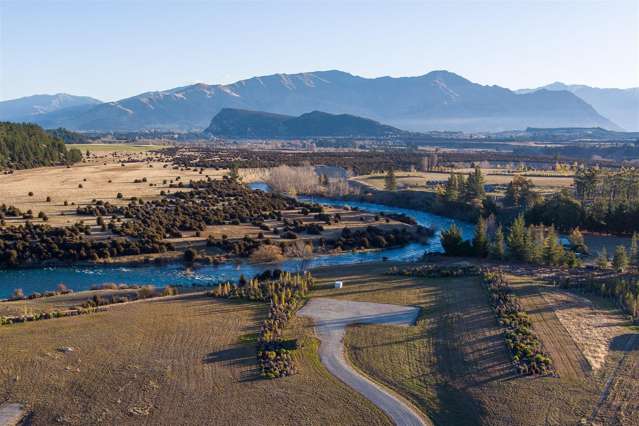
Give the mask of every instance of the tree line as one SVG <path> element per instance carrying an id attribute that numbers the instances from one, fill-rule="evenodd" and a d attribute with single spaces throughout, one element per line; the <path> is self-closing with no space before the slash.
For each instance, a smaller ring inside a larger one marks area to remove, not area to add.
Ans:
<path id="1" fill-rule="evenodd" d="M 587 249 L 580 231 L 576 228 L 570 236 L 571 245 L 570 249 L 566 250 L 560 240 L 558 234 L 553 226 L 548 227 L 535 225 L 526 225 L 523 215 L 519 215 L 511 225 L 506 233 L 501 225 L 496 226 L 494 222 L 489 223 L 481 216 L 477 222 L 472 240 L 464 240 L 460 230 L 455 224 L 441 233 L 441 243 L 446 255 L 454 256 L 467 256 L 485 258 L 489 257 L 501 260 L 512 260 L 547 265 L 575 267 L 581 264 L 577 256 L 578 251 L 582 253 Z M 494 228 L 493 232 L 488 230 Z"/>
<path id="2" fill-rule="evenodd" d="M 82 153 L 76 149 L 67 150 L 63 140 L 44 131 L 41 127 L 34 124 L 0 122 L 0 168 L 13 169 L 21 169 L 62 164 L 71 164 L 82 160 Z"/>

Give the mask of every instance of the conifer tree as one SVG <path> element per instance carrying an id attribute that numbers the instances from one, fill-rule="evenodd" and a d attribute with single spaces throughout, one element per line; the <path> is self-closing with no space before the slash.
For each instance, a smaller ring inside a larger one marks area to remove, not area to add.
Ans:
<path id="1" fill-rule="evenodd" d="M 393 169 L 390 169 L 387 174 L 385 178 L 385 189 L 389 191 L 395 191 L 397 188 L 397 183 L 395 174 Z"/>
<path id="2" fill-rule="evenodd" d="M 519 215 L 513 222 L 510 228 L 509 234 L 507 239 L 507 243 L 510 254 L 513 259 L 523 261 L 527 260 L 530 257 L 527 231 L 523 215 Z"/>
<path id="3" fill-rule="evenodd" d="M 447 201 L 457 201 L 459 197 L 458 181 L 457 176 L 458 175 L 453 172 L 452 171 L 446 183 L 445 188 L 444 195 Z"/>
<path id="4" fill-rule="evenodd" d="M 485 196 L 485 191 L 484 187 L 485 181 L 481 171 L 481 168 L 477 166 L 473 172 L 469 174 L 468 178 L 465 184 L 465 196 L 468 202 L 469 201 L 477 199 L 482 200 Z"/>
<path id="5" fill-rule="evenodd" d="M 557 234 L 552 226 L 551 226 L 548 232 L 545 243 L 544 250 L 544 260 L 546 264 L 557 266 L 562 264 L 564 259 L 565 255 L 563 247 L 560 242 Z"/>
<path id="6" fill-rule="evenodd" d="M 572 230 L 569 236 L 570 245 L 572 250 L 584 254 L 588 254 L 588 249 L 585 243 L 583 236 L 578 227 Z"/>
<path id="7" fill-rule="evenodd" d="M 473 241 L 473 250 L 475 255 L 481 257 L 487 257 L 489 250 L 486 222 L 484 218 L 480 216 L 478 222 L 475 227 L 475 231 Z"/>
<path id="8" fill-rule="evenodd" d="M 544 250 L 546 239 L 543 225 L 541 226 L 529 226 L 528 229 L 527 236 L 528 254 L 529 258 L 527 260 L 531 262 L 540 264 L 544 263 Z"/>
<path id="9" fill-rule="evenodd" d="M 456 256 L 464 255 L 464 244 L 460 229 L 458 227 L 454 222 L 448 230 L 442 230 L 440 240 L 445 252 L 447 255 Z"/>
<path id="10" fill-rule="evenodd" d="M 624 272 L 628 266 L 629 262 L 625 246 L 621 245 L 618 245 L 615 250 L 612 263 L 613 269 L 619 272 Z"/>
<path id="11" fill-rule="evenodd" d="M 496 230 L 494 239 L 493 243 L 491 247 L 491 252 L 492 256 L 498 259 L 504 259 L 505 255 L 505 243 L 503 230 L 501 225 L 499 225 Z"/>
<path id="12" fill-rule="evenodd" d="M 609 262 L 608 255 L 606 247 L 603 247 L 601 251 L 599 251 L 596 263 L 598 267 L 603 269 L 607 269 L 609 265 Z"/>

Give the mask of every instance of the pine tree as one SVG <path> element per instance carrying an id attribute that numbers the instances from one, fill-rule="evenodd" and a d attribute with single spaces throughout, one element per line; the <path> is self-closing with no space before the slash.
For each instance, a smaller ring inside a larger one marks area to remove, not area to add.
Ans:
<path id="1" fill-rule="evenodd" d="M 463 253 L 464 249 L 463 239 L 460 230 L 457 225 L 453 223 L 448 230 L 442 230 L 440 240 L 446 254 L 452 256 L 459 256 L 467 253 Z"/>
<path id="2" fill-rule="evenodd" d="M 239 169 L 238 165 L 235 163 L 233 163 L 230 167 L 228 176 L 232 181 L 236 181 L 240 180 Z"/>
<path id="3" fill-rule="evenodd" d="M 507 239 L 507 243 L 510 255 L 513 259 L 524 261 L 530 258 L 527 231 L 523 215 L 519 215 L 513 222 L 510 228 L 509 234 Z"/>
<path id="4" fill-rule="evenodd" d="M 545 243 L 544 248 L 544 260 L 546 264 L 557 266 L 562 264 L 565 255 L 563 247 L 559 241 L 557 234 L 552 226 L 551 226 L 548 232 Z"/>
<path id="5" fill-rule="evenodd" d="M 478 221 L 475 227 L 475 231 L 473 241 L 473 250 L 475 255 L 479 257 L 487 257 L 489 249 L 486 222 L 484 218 L 480 216 Z"/>
<path id="6" fill-rule="evenodd" d="M 546 240 L 543 224 L 539 226 L 532 226 L 528 227 L 527 238 L 528 249 L 529 257 L 528 261 L 540 264 L 544 263 L 544 251 Z"/>
<path id="7" fill-rule="evenodd" d="M 492 256 L 498 259 L 504 259 L 505 255 L 505 243 L 503 230 L 500 224 L 496 229 L 493 243 L 491 247 L 491 252 Z"/>
<path id="8" fill-rule="evenodd" d="M 397 188 L 397 183 L 395 174 L 393 169 L 390 169 L 387 174 L 385 178 L 385 189 L 389 191 L 395 191 Z"/>
<path id="9" fill-rule="evenodd" d="M 607 269 L 609 265 L 609 262 L 608 255 L 606 247 L 603 247 L 601 251 L 599 251 L 598 256 L 596 262 L 597 266 L 602 269 Z"/>
<path id="10" fill-rule="evenodd" d="M 481 171 L 481 167 L 476 166 L 474 172 L 469 174 L 468 178 L 465 185 L 465 198 L 469 201 L 477 199 L 482 200 L 485 196 L 485 191 L 484 187 L 485 181 Z"/>
<path id="11" fill-rule="evenodd" d="M 572 250 L 576 252 L 584 254 L 588 254 L 588 249 L 585 243 L 583 236 L 578 227 L 572 230 L 569 236 L 570 245 Z"/>
<path id="12" fill-rule="evenodd" d="M 451 172 L 449 177 L 445 186 L 445 190 L 444 195 L 447 201 L 457 201 L 459 197 L 458 181 L 456 173 Z"/>
<path id="13" fill-rule="evenodd" d="M 623 272 L 628 266 L 629 262 L 627 253 L 625 247 L 622 245 L 618 245 L 615 250 L 612 263 L 613 269 L 619 272 Z"/>

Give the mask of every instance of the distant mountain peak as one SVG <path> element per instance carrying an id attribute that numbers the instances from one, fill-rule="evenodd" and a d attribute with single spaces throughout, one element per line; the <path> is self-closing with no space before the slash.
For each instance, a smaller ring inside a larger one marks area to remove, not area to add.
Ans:
<path id="1" fill-rule="evenodd" d="M 602 88 L 592 87 L 585 85 L 572 85 L 563 83 L 558 81 L 535 89 L 526 89 L 518 90 L 517 93 L 526 94 L 544 91 L 562 91 L 571 93 L 591 106 L 600 114 L 613 122 L 621 128 L 630 131 L 639 131 L 639 88 L 620 89 L 612 88 Z"/>
<path id="2" fill-rule="evenodd" d="M 96 99 L 85 96 L 77 96 L 64 93 L 57 93 L 52 95 L 44 94 L 34 95 L 0 102 L 0 120 L 15 121 L 33 121 L 35 117 L 59 111 L 68 108 L 74 108 L 97 105 L 103 102 Z"/>
<path id="3" fill-rule="evenodd" d="M 293 116 L 312 111 L 367 117 L 402 128 L 418 131 L 438 130 L 495 131 L 536 127 L 587 127 L 598 126 L 615 129 L 616 126 L 574 95 L 540 92 L 522 96 L 502 87 L 479 85 L 450 71 L 437 70 L 415 77 L 391 77 L 365 78 L 335 69 L 291 74 L 283 73 L 255 77 L 224 85 L 209 85 L 202 83 L 156 92 L 148 92 L 112 103 L 93 105 L 80 111 L 39 115 L 34 121 L 49 127 L 64 127 L 76 130 L 116 130 L 125 131 L 148 130 L 177 130 L 196 131 L 206 128 L 214 116 L 224 108 L 264 111 Z"/>

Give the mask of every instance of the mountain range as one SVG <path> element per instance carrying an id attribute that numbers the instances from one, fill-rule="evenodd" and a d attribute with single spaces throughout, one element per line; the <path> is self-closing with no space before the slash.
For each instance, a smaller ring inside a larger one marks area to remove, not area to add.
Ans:
<path id="1" fill-rule="evenodd" d="M 160 130 L 197 131 L 207 128 L 212 118 L 224 108 L 264 111 L 276 114 L 295 116 L 311 111 L 323 111 L 333 114 L 350 114 L 377 120 L 402 129 L 417 131 L 439 130 L 496 131 L 534 127 L 599 127 L 616 130 L 622 130 L 615 120 L 603 116 L 587 102 L 571 91 L 542 88 L 518 93 L 502 87 L 477 84 L 448 71 L 434 71 L 421 76 L 394 78 L 389 77 L 365 78 L 334 70 L 296 74 L 278 74 L 252 78 L 225 85 L 196 84 L 157 92 L 149 92 L 114 102 L 98 103 L 94 100 L 64 108 L 54 108 L 48 112 L 39 105 L 25 116 L 46 128 L 59 127 L 84 131 L 121 131 Z M 29 98 L 0 102 L 0 120 L 24 120 L 25 115 L 15 113 L 12 106 Z"/>
<path id="2" fill-rule="evenodd" d="M 599 88 L 582 85 L 567 85 L 560 82 L 556 82 L 536 89 L 526 89 L 518 90 L 517 93 L 524 94 L 533 92 L 538 90 L 569 91 L 585 101 L 595 108 L 599 113 L 627 131 L 639 131 L 639 87 L 626 89 L 608 88 Z"/>
<path id="3" fill-rule="evenodd" d="M 407 133 L 396 128 L 382 124 L 376 121 L 347 114 L 331 114 L 319 111 L 309 112 L 296 117 L 287 115 L 227 108 L 224 108 L 213 118 L 210 125 L 204 132 L 213 136 L 243 138 L 267 139 L 272 138 L 297 138 L 326 136 L 337 137 L 355 136 L 364 137 L 382 137 L 397 136 Z"/>
<path id="4" fill-rule="evenodd" d="M 0 120 L 18 122 L 36 122 L 42 125 L 48 121 L 55 122 L 56 112 L 64 110 L 64 116 L 89 109 L 94 106 L 102 104 L 102 101 L 86 96 L 77 96 L 61 93 L 53 95 L 36 95 L 0 102 Z"/>

